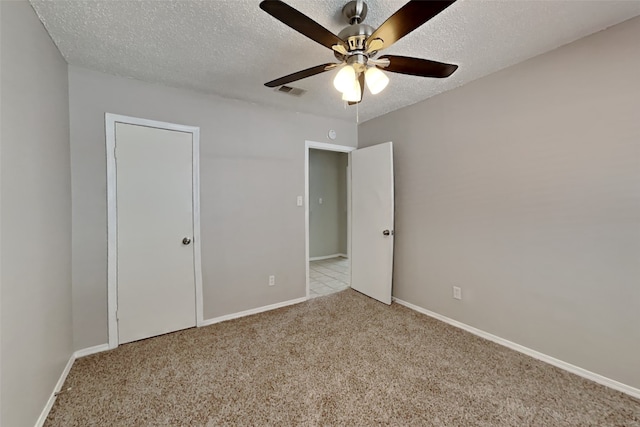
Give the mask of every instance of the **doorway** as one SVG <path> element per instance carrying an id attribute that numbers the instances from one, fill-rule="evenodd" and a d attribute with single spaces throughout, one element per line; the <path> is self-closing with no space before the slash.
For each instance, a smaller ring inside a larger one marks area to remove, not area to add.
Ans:
<path id="1" fill-rule="evenodd" d="M 309 149 L 309 266 L 310 298 L 327 295 L 344 290 L 350 286 L 350 268 L 348 260 L 347 235 L 348 202 L 347 197 L 348 153 L 325 150 Z"/>
<path id="2" fill-rule="evenodd" d="M 198 128 L 129 117 L 106 114 L 108 193 L 108 273 L 109 347 L 195 326 L 202 322 L 200 256 L 198 162 Z"/>
<path id="3" fill-rule="evenodd" d="M 307 284 L 307 299 L 323 296 L 346 289 L 350 286 L 350 190 L 349 153 L 356 148 L 329 144 L 306 141 L 305 170 L 306 261 Z"/>
<path id="4" fill-rule="evenodd" d="M 309 156 L 312 149 L 324 150 L 348 153 L 347 186 L 347 258 L 344 267 L 348 265 L 349 287 L 387 305 L 391 304 L 392 295 L 394 229 L 394 197 L 393 142 L 388 142 L 359 149 L 337 145 L 307 141 L 305 151 L 305 231 L 306 295 L 308 300 L 311 296 L 310 287 L 310 242 L 309 230 L 310 220 L 309 167 Z"/>

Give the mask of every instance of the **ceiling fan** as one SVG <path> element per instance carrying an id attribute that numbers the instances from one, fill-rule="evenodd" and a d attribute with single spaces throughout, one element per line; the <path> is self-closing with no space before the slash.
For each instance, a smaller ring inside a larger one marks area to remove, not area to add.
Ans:
<path id="1" fill-rule="evenodd" d="M 276 87 L 341 67 L 334 79 L 334 86 L 343 94 L 342 98 L 350 105 L 358 104 L 362 99 L 365 83 L 373 95 L 377 94 L 385 88 L 389 81 L 388 77 L 380 70 L 423 77 L 442 78 L 450 76 L 459 66 L 430 60 L 403 56 L 387 55 L 376 58 L 380 50 L 388 48 L 403 37 L 440 13 L 456 1 L 428 1 L 414 0 L 410 1 L 397 11 L 377 29 L 363 23 L 367 13 L 367 4 L 362 0 L 349 1 L 342 9 L 342 14 L 348 21 L 349 25 L 336 35 L 294 8 L 279 0 L 265 0 L 260 3 L 260 8 L 285 24 L 316 42 L 332 50 L 339 63 L 327 63 L 293 73 L 266 83 L 266 87 Z"/>

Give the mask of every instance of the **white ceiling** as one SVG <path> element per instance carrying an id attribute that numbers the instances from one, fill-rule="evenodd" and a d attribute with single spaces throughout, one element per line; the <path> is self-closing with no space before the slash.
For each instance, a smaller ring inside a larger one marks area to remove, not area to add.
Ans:
<path id="1" fill-rule="evenodd" d="M 31 0 L 32 5 L 68 63 L 113 74 L 292 110 L 362 122 L 435 95 L 623 21 L 640 14 L 640 1 L 513 0 L 507 1 L 460 0 L 436 17 L 389 48 L 384 53 L 418 57 L 459 64 L 459 68 L 449 79 L 430 79 L 389 73 L 392 82 L 381 94 L 373 96 L 366 92 L 364 100 L 358 107 L 345 107 L 331 81 L 336 70 L 291 83 L 308 92 L 300 97 L 286 95 L 265 87 L 264 82 L 313 66 L 334 61 L 333 52 L 306 38 L 259 9 L 259 0 L 158 1 L 70 0 Z M 286 0 L 289 4 L 337 34 L 345 25 L 339 12 L 347 0 Z M 370 11 L 364 22 L 376 28 L 404 4 L 406 0 L 366 0 Z"/>

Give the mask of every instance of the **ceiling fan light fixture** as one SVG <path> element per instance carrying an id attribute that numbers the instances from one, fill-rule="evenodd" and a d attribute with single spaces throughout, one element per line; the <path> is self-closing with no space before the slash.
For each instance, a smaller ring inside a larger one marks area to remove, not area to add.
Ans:
<path id="1" fill-rule="evenodd" d="M 376 29 L 362 22 L 365 17 L 367 7 L 363 0 L 351 0 L 342 10 L 350 25 L 336 35 L 315 21 L 281 0 L 262 0 L 259 5 L 262 10 L 292 29 L 332 51 L 339 63 L 328 63 L 305 69 L 265 83 L 265 86 L 272 88 L 284 85 L 340 67 L 333 80 L 334 85 L 338 91 L 342 93 L 342 99 L 348 101 L 349 105 L 356 105 L 361 101 L 365 84 L 373 95 L 379 93 L 388 86 L 389 78 L 379 68 L 389 72 L 429 78 L 447 78 L 459 67 L 457 65 L 406 56 L 386 55 L 376 59 L 377 54 L 382 48 L 386 49 L 448 8 L 455 0 L 427 1 L 411 0 L 393 14 Z"/>
<path id="2" fill-rule="evenodd" d="M 380 70 L 374 66 L 367 69 L 365 73 L 365 78 L 366 84 L 370 92 L 374 95 L 379 93 L 386 88 L 389 82 L 389 78 Z"/>
<path id="3" fill-rule="evenodd" d="M 362 98 L 362 93 L 360 83 L 356 78 L 350 88 L 343 92 L 342 100 L 350 102 L 360 102 Z"/>
<path id="4" fill-rule="evenodd" d="M 333 82 L 335 88 L 339 91 L 343 93 L 350 90 L 354 86 L 354 82 L 357 82 L 355 69 L 351 65 L 347 65 L 340 69 L 340 71 L 336 75 Z"/>

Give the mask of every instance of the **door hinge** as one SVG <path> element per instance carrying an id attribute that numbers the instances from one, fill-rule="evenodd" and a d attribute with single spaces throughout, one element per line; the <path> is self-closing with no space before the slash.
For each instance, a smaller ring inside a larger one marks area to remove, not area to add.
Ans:
<path id="1" fill-rule="evenodd" d="M 115 160 L 116 158 L 117 160 L 117 146 L 114 146 L 113 152 Z"/>
<path id="2" fill-rule="evenodd" d="M 117 309 L 115 313 L 116 321 L 119 321 L 119 312 Z"/>

